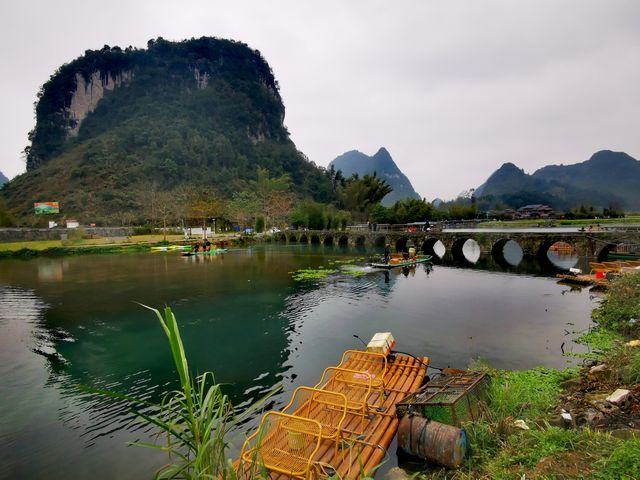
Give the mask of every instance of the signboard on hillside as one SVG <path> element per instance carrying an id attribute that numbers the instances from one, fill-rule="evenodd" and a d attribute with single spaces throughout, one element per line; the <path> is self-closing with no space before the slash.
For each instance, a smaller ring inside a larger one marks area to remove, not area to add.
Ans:
<path id="1" fill-rule="evenodd" d="M 38 202 L 34 204 L 35 215 L 48 214 L 56 214 L 60 213 L 59 208 L 59 202 Z"/>

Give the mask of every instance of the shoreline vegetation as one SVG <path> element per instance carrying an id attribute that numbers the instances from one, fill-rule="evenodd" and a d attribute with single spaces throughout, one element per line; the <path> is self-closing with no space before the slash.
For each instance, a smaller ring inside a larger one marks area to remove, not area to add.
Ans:
<path id="1" fill-rule="evenodd" d="M 203 238 L 192 238 L 185 240 L 183 235 L 167 235 L 165 240 L 163 234 L 153 234 L 149 235 L 134 235 L 117 239 L 111 238 L 95 238 L 91 239 L 79 238 L 64 240 L 49 240 L 0 243 L 0 258 L 12 258 L 23 259 L 41 256 L 70 256 L 92 254 L 146 252 L 151 251 L 152 247 L 174 244 L 190 245 L 196 242 L 201 243 Z M 251 237 L 222 234 L 218 234 L 208 239 L 216 242 L 223 241 L 229 245 L 243 246 L 253 241 Z"/>

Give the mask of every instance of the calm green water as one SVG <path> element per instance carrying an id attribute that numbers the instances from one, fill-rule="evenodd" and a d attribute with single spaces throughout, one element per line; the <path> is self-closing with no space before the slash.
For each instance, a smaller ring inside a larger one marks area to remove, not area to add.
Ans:
<path id="1" fill-rule="evenodd" d="M 551 278 L 530 276 L 520 267 L 517 273 L 437 266 L 431 271 L 424 266 L 405 272 L 370 271 L 360 278 L 337 274 L 322 284 L 292 282 L 290 272 L 302 268 L 326 265 L 332 260 L 364 254 L 331 248 L 294 246 L 290 247 L 263 247 L 233 251 L 223 256 L 185 258 L 175 253 L 111 255 L 0 261 L 0 413 L 0 478 L 150 478 L 165 459 L 146 449 L 127 446 L 125 442 L 148 438 L 150 433 L 134 423 L 126 407 L 78 392 L 77 384 L 95 385 L 154 399 L 177 384 L 165 338 L 154 316 L 134 302 L 160 307 L 170 304 L 178 317 L 192 368 L 197 371 L 213 370 L 239 406 L 256 399 L 280 383 L 285 387 L 269 406 L 281 407 L 296 386 L 315 383 L 326 366 L 337 363 L 343 350 L 360 346 L 353 333 L 367 341 L 376 331 L 393 331 L 399 350 L 431 356 L 433 365 L 465 367 L 471 358 L 481 357 L 500 368 L 528 368 L 539 364 L 557 367 L 567 364 L 559 348 L 577 351 L 566 331 L 587 329 L 593 300 L 587 291 L 571 291 Z M 232 443 L 238 449 L 241 436 Z"/>

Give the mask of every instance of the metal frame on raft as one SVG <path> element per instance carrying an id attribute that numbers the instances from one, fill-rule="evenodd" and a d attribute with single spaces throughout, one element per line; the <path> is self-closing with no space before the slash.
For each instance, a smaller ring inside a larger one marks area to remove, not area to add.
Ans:
<path id="1" fill-rule="evenodd" d="M 486 390 L 490 377 L 484 372 L 464 372 L 434 378 L 428 383 L 396 404 L 398 417 L 416 415 L 450 425 L 460 426 L 463 421 L 470 420 L 477 420 L 481 415 L 479 403 L 485 398 Z M 445 412 L 450 408 L 450 418 Z M 466 406 L 460 403 L 466 401 Z"/>

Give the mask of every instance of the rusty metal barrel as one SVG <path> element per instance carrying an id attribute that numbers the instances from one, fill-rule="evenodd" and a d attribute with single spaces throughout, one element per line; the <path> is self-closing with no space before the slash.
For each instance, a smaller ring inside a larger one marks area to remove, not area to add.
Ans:
<path id="1" fill-rule="evenodd" d="M 450 468 L 456 468 L 463 463 L 468 447 L 468 439 L 463 429 L 434 421 L 418 416 L 407 415 L 400 419 L 398 433 L 398 445 L 407 453 Z"/>

